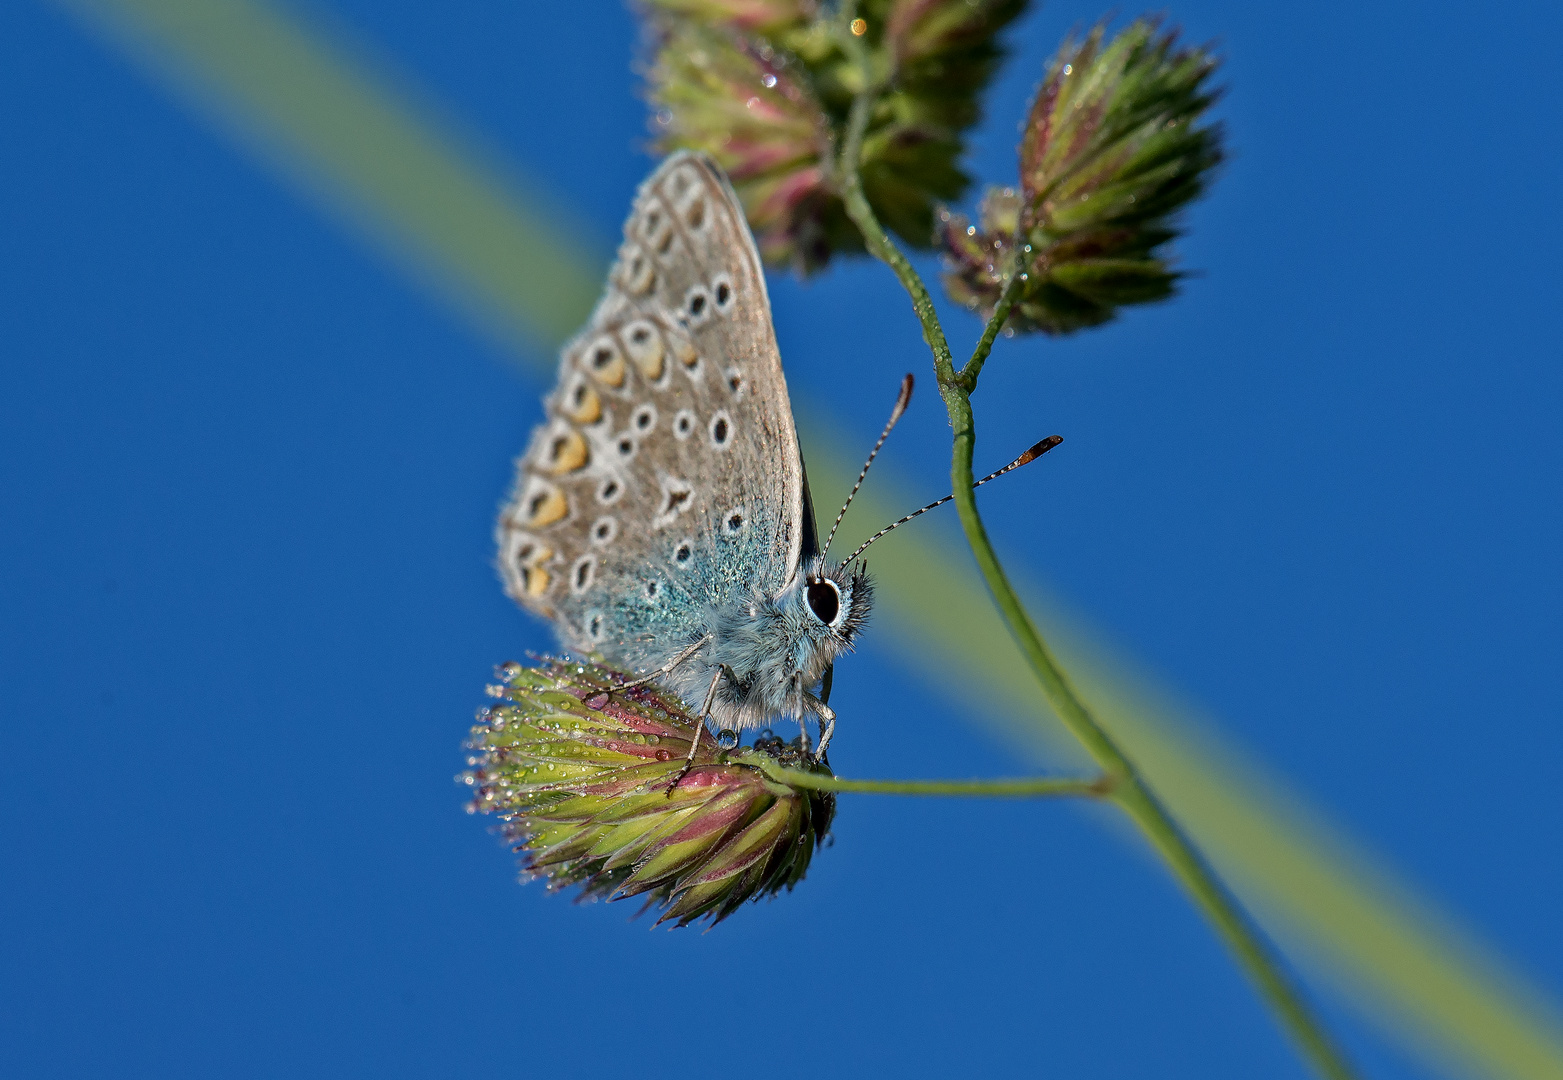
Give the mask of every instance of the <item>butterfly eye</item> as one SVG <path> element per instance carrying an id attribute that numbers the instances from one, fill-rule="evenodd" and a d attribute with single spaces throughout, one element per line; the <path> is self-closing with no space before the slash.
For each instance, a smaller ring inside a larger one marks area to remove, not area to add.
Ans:
<path id="1" fill-rule="evenodd" d="M 811 612 L 824 624 L 832 625 L 838 616 L 840 609 L 840 598 L 836 585 L 828 578 L 808 584 L 806 592 L 806 599 Z"/>

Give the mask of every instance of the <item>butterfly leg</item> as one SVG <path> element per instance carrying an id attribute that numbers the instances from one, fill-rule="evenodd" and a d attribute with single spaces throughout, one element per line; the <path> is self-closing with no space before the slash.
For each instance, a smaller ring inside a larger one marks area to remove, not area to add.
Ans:
<path id="1" fill-rule="evenodd" d="M 612 692 L 619 692 L 649 683 L 670 673 L 687 660 L 712 640 L 711 635 L 706 635 L 687 648 L 681 651 L 660 668 L 648 675 L 615 687 Z"/>
<path id="2" fill-rule="evenodd" d="M 665 795 L 671 797 L 672 791 L 693 767 L 694 761 L 719 684 L 724 674 L 723 667 L 719 666 L 714 674 L 696 724 L 696 728 L 689 752 L 683 765 L 676 775 L 669 782 L 665 790 Z"/>
<path id="3" fill-rule="evenodd" d="M 800 750 L 804 757 L 811 757 L 811 741 L 809 731 L 807 726 L 810 709 L 808 703 L 809 696 L 803 686 L 801 674 L 795 672 L 792 678 L 793 690 L 797 700 L 797 717 L 800 724 L 801 737 L 800 742 Z"/>
<path id="4" fill-rule="evenodd" d="M 816 699 L 812 704 L 821 721 L 822 731 L 820 742 L 814 760 L 818 762 L 824 759 L 827 747 L 833 736 L 836 723 L 836 713 L 822 701 Z"/>

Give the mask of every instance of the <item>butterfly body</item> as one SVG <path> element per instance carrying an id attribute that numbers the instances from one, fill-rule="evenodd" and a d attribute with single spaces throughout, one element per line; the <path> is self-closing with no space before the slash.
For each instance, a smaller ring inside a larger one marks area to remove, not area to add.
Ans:
<path id="1" fill-rule="evenodd" d="M 715 681 L 708 712 L 718 727 L 736 731 L 765 726 L 780 717 L 801 721 L 820 711 L 815 688 L 836 659 L 850 649 L 868 614 L 872 586 L 864 574 L 818 565 L 778 596 L 768 596 L 758 589 L 749 596 L 710 606 L 694 626 L 684 631 L 686 648 L 704 639 L 709 643 L 664 678 L 664 683 L 694 707 L 700 707 Z M 840 599 L 834 626 L 820 619 L 808 600 L 811 580 L 816 588 L 834 588 Z M 635 668 L 656 669 L 670 659 L 659 646 L 638 655 L 632 650 L 626 656 Z"/>
<path id="2" fill-rule="evenodd" d="M 562 350 L 558 386 L 546 401 L 548 414 L 519 463 L 516 488 L 498 523 L 499 568 L 510 596 L 551 621 L 562 645 L 635 672 L 650 674 L 722 729 L 762 728 L 776 718 L 832 717 L 815 692 L 834 659 L 850 650 L 868 615 L 872 590 L 862 570 L 825 563 L 819 554 L 812 510 L 757 251 L 736 198 L 718 166 L 702 155 L 678 152 L 664 161 L 640 188 L 605 295 L 582 333 Z"/>

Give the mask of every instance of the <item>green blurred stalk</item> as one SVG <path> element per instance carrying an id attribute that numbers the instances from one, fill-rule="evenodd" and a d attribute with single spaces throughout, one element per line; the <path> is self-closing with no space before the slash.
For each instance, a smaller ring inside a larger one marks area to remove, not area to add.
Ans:
<path id="1" fill-rule="evenodd" d="M 66 7 L 183 90 L 188 101 L 216 117 L 277 168 L 366 231 L 414 274 L 510 345 L 548 352 L 584 322 L 601 286 L 601 267 L 575 238 L 595 233 L 565 228 L 571 215 L 518 183 L 471 143 L 452 134 L 453 124 L 403 92 L 364 63 L 273 6 L 248 0 L 59 0 Z"/>
<path id="2" fill-rule="evenodd" d="M 297 18 L 259 0 L 55 0 L 236 133 L 269 163 L 370 234 L 465 316 L 514 346 L 553 345 L 580 326 L 599 292 L 601 267 L 579 253 L 556 208 L 501 174 L 489 157 L 455 136 L 407 92 Z M 1413 1052 L 1431 1062 L 1475 1075 L 1530 1080 L 1563 1080 L 1563 1029 L 1551 1004 L 1376 869 L 1382 862 L 1357 852 L 1253 766 L 1219 743 L 1125 662 L 1099 647 L 1021 576 L 1021 591 L 1104 725 L 1138 762 L 1149 783 L 1290 957 L 1343 992 Z M 1006 732 L 1020 748 L 1056 762 L 1072 752 L 1037 727 L 1034 688 L 1026 664 L 989 603 L 964 548 L 930 530 L 890 538 L 875 547 L 879 638 L 902 651 L 910 680 L 931 680 L 964 710 Z M 857 468 L 832 447 L 816 412 L 798 403 L 812 477 L 821 491 L 846 490 Z M 870 496 L 860 496 L 855 520 L 876 522 L 898 516 L 913 500 L 897 498 L 883 469 Z"/>

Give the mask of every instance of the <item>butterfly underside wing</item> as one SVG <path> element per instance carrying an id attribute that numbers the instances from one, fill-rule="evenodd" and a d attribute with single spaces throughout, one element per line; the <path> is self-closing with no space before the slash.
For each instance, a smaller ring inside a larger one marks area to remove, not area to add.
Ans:
<path id="1" fill-rule="evenodd" d="M 500 569 L 510 596 L 551 620 L 563 645 L 628 669 L 650 669 L 690 643 L 707 612 L 740 598 L 777 595 L 796 574 L 804 544 L 805 480 L 759 257 L 736 196 L 719 169 L 704 156 L 685 152 L 668 157 L 640 188 L 604 295 L 586 328 L 562 351 L 557 387 L 547 400 L 547 416 L 518 465 L 516 488 L 498 523 Z"/>

